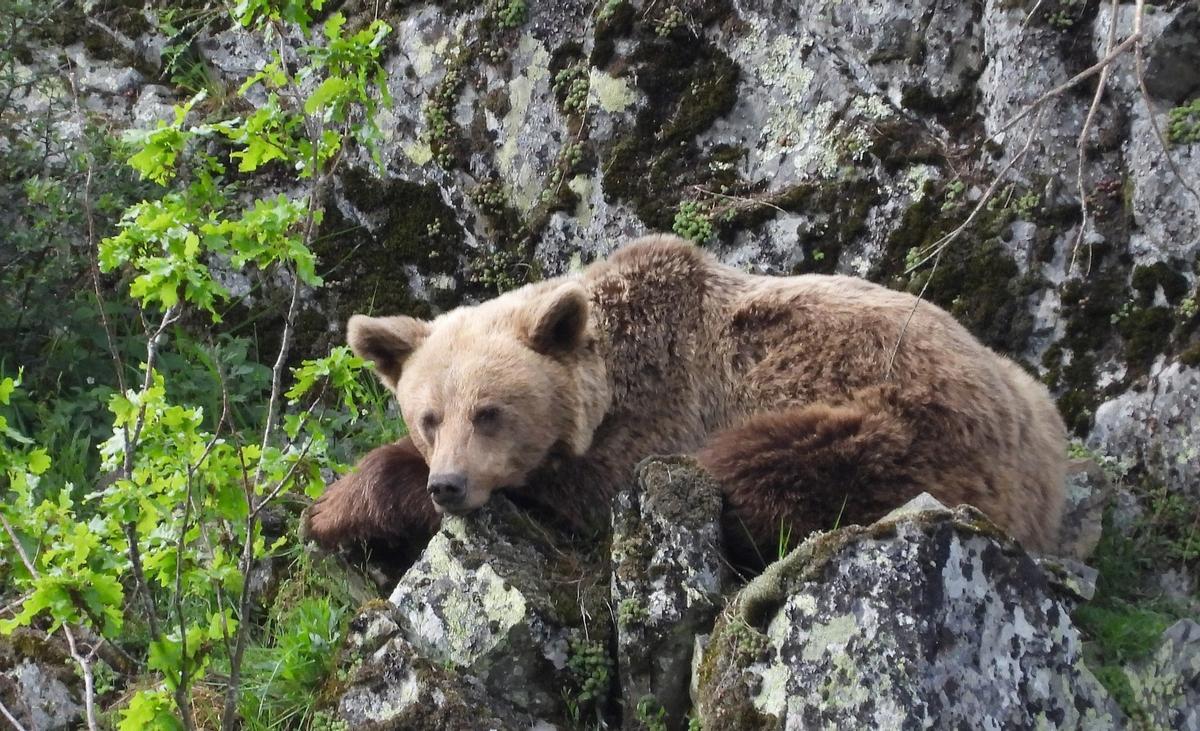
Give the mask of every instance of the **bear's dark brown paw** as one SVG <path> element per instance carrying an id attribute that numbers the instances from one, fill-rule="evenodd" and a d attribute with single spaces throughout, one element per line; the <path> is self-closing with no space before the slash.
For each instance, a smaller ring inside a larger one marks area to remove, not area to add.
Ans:
<path id="1" fill-rule="evenodd" d="M 376 448 L 362 458 L 353 470 L 332 484 L 308 511 L 304 519 L 305 534 L 327 550 L 343 545 L 372 543 L 395 546 L 421 546 L 436 532 L 440 519 L 426 491 L 428 469 L 409 437 L 395 443 Z"/>

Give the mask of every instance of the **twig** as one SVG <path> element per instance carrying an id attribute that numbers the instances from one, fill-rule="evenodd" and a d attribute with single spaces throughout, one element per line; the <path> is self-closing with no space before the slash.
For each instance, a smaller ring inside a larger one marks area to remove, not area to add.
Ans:
<path id="1" fill-rule="evenodd" d="M 1140 27 L 1101 60 L 1058 86 L 1046 92 L 1029 104 L 988 136 L 985 141 L 989 141 L 1006 132 L 1022 120 L 1041 107 L 1044 103 L 1061 95 L 1083 81 L 1100 72 L 1141 40 L 1141 32 Z M 1138 0 L 1140 5 L 1145 0 Z"/>
<path id="2" fill-rule="evenodd" d="M 755 199 L 746 197 L 734 196 L 714 191 L 709 190 L 699 185 L 693 185 L 693 189 L 701 193 L 752 206 L 764 206 L 769 207 L 781 213 L 788 213 L 784 209 L 768 201 Z"/>
<path id="3" fill-rule="evenodd" d="M 15 731 L 26 731 L 25 727 L 17 720 L 4 703 L 0 699 L 0 714 L 11 724 Z"/>
<path id="4" fill-rule="evenodd" d="M 991 199 L 1006 175 L 1028 152 L 1040 126 L 1041 114 L 1039 113 L 1032 126 L 1024 146 L 1005 166 L 982 196 L 966 220 L 952 231 L 930 246 L 930 252 L 919 261 L 905 270 L 905 274 L 909 274 L 933 258 L 934 265 L 902 327 L 889 357 L 884 380 L 891 379 L 893 367 L 904 336 L 921 303 L 938 265 L 942 252 L 966 230 Z"/>
<path id="5" fill-rule="evenodd" d="M 74 634 L 69 625 L 63 622 L 62 627 L 71 657 L 78 665 L 83 676 L 85 713 L 88 729 L 92 731 L 97 731 L 98 727 L 95 715 L 95 701 L 94 678 L 90 659 L 83 656 L 79 652 Z M 26 569 L 35 580 L 40 579 L 39 574 L 35 566 L 24 549 L 15 531 L 5 516 L 0 512 L 0 523 L 7 534 Z M 10 717 L 10 721 L 20 729 L 20 724 Z"/>
<path id="6" fill-rule="evenodd" d="M 175 688 L 174 697 L 186 729 L 195 729 L 195 720 L 191 709 L 189 692 L 190 670 L 188 666 L 187 625 L 182 601 L 183 593 L 182 581 L 183 567 L 185 563 L 184 550 L 193 507 L 193 494 L 196 471 L 203 465 L 219 441 L 221 432 L 229 413 L 229 405 L 226 389 L 222 388 L 223 398 L 222 411 L 212 437 L 196 462 L 187 468 L 187 485 L 181 521 L 176 543 L 176 559 L 173 598 L 173 604 L 180 635 L 180 653 L 181 659 L 178 682 Z"/>
<path id="7" fill-rule="evenodd" d="M 82 198 L 86 227 L 86 238 L 89 255 L 90 272 L 98 309 L 108 348 L 113 362 L 120 393 L 126 393 L 123 362 L 115 343 L 114 331 L 106 313 L 100 280 L 98 260 L 98 247 L 94 211 L 91 198 L 91 191 L 94 172 L 94 159 L 89 148 L 85 158 L 87 162 Z M 74 67 L 68 58 L 69 73 L 66 78 L 71 89 L 75 113 L 82 126 L 84 118 L 80 107 Z"/>
<path id="8" fill-rule="evenodd" d="M 1005 177 L 1028 152 L 1035 137 L 1040 124 L 1040 114 L 1036 120 L 1024 145 L 1018 154 L 1013 157 L 998 174 L 996 178 L 982 196 L 966 220 L 952 231 L 926 248 L 920 260 L 905 269 L 904 274 L 910 274 L 938 255 L 959 237 L 971 224 L 996 192 Z"/>
<path id="9" fill-rule="evenodd" d="M 1078 249 L 1085 236 L 1089 221 L 1088 198 L 1084 183 L 1084 171 L 1087 137 L 1104 94 L 1112 65 L 1106 65 L 1101 71 L 1094 96 L 1078 139 L 1077 189 L 1080 200 L 1081 214 L 1080 226 L 1073 245 L 1068 271 L 1074 270 Z M 1111 55 L 1115 41 L 1118 6 L 1118 0 L 1111 0 L 1110 21 L 1105 49 L 1105 56 Z M 1089 272 L 1091 262 L 1089 254 Z"/>

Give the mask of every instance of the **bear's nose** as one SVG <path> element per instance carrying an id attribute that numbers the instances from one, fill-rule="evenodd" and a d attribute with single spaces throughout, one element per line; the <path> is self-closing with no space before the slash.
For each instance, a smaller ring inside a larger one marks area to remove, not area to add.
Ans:
<path id="1" fill-rule="evenodd" d="M 434 501 L 444 507 L 452 507 L 462 502 L 466 493 L 466 475 L 459 473 L 444 473 L 430 476 L 427 486 L 427 490 Z"/>

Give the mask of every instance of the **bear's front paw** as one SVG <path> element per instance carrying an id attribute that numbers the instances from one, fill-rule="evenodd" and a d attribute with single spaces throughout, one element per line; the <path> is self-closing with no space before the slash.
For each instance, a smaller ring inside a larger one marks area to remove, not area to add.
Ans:
<path id="1" fill-rule="evenodd" d="M 338 483 L 334 483 L 306 512 L 303 518 L 303 538 L 315 540 L 323 549 L 331 550 L 339 546 L 351 537 L 353 522 L 350 518 L 352 505 L 346 498 L 346 491 L 338 490 Z"/>

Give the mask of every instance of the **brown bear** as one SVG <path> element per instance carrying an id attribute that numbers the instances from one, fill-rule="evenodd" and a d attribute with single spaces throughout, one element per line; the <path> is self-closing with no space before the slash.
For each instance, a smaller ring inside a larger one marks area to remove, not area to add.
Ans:
<path id="1" fill-rule="evenodd" d="M 613 493 L 629 485 L 636 462 L 651 454 L 693 453 L 726 489 L 725 533 L 746 563 L 775 552 L 781 530 L 798 538 L 836 523 L 869 522 L 924 490 L 949 505 L 973 504 L 1030 549 L 1049 550 L 1055 541 L 1064 500 L 1065 427 L 1045 388 L 1014 363 L 983 346 L 942 309 L 907 294 L 843 275 L 756 276 L 728 267 L 683 239 L 660 235 L 638 239 L 585 271 L 523 287 L 476 306 L 458 308 L 427 322 L 405 317 L 351 317 L 347 335 L 354 352 L 374 362 L 379 378 L 395 393 L 411 436 L 370 453 L 354 472 L 334 484 L 309 512 L 309 533 L 325 546 L 361 539 L 417 548 L 434 532 L 441 512 L 462 513 L 480 507 L 499 489 L 578 528 L 605 522 Z"/>

